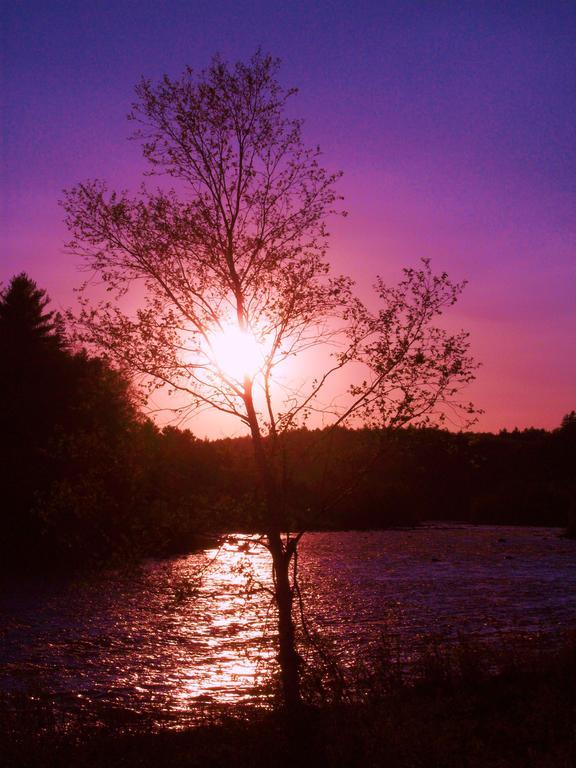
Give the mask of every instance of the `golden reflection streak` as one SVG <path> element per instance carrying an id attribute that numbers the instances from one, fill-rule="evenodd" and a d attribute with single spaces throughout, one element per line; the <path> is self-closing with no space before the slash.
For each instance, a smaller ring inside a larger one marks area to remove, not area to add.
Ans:
<path id="1" fill-rule="evenodd" d="M 270 594 L 266 591 L 271 585 L 269 553 L 260 545 L 258 537 L 233 535 L 227 538 L 220 548 L 204 551 L 204 557 L 214 561 L 203 573 L 193 597 L 194 604 L 177 618 L 183 625 L 179 628 L 190 638 L 191 654 L 194 646 L 202 651 L 203 658 L 201 664 L 194 664 L 193 658 L 181 660 L 174 674 L 182 683 L 174 695 L 176 709 L 187 708 L 195 702 L 239 703 L 250 698 L 251 692 L 267 674 L 273 657 L 272 636 L 268 630 L 270 609 Z M 193 625 L 188 624 L 189 617 L 199 611 L 199 602 L 202 619 Z M 194 572 L 188 574 L 193 580 Z"/>

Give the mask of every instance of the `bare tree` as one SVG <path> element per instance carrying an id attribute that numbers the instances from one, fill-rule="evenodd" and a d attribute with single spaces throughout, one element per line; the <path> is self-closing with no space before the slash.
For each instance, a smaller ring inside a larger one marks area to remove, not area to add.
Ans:
<path id="1" fill-rule="evenodd" d="M 319 163 L 320 149 L 304 146 L 300 121 L 285 116 L 286 102 L 296 91 L 282 89 L 277 79 L 278 61 L 258 53 L 248 62 L 230 66 L 216 57 L 208 69 L 196 75 L 189 67 L 177 81 L 164 77 L 157 85 L 142 79 L 131 115 L 152 174 L 170 175 L 177 191 L 109 192 L 105 184 L 94 180 L 66 192 L 64 205 L 73 239 L 70 245 L 113 294 L 109 302 L 91 302 L 85 297 L 76 321 L 79 340 L 100 349 L 143 380 L 150 390 L 163 386 L 178 396 L 178 407 L 190 416 L 206 407 L 234 416 L 250 431 L 265 504 L 263 528 L 271 559 L 278 624 L 279 661 L 285 705 L 295 709 L 301 700 L 300 665 L 295 633 L 293 560 L 302 532 L 288 531 L 281 456 L 282 436 L 319 410 L 333 427 L 348 424 L 395 426 L 443 417 L 452 409 L 474 410 L 458 402 L 458 391 L 474 377 L 466 333 L 450 335 L 432 324 L 445 307 L 454 304 L 463 286 L 451 283 L 446 274 L 433 275 L 427 260 L 417 269 L 406 269 L 403 281 L 396 288 L 375 284 L 382 309 L 373 313 L 353 293 L 353 282 L 346 276 L 332 276 L 327 258 L 327 217 L 338 212 L 339 198 L 334 188 L 340 174 L 327 172 Z M 285 382 L 292 358 L 313 355 L 329 363 L 306 383 L 290 389 Z M 351 373 L 338 408 L 324 403 L 326 388 L 334 378 L 341 383 L 344 369 Z M 127 293 L 139 304 L 135 312 L 122 311 Z"/>

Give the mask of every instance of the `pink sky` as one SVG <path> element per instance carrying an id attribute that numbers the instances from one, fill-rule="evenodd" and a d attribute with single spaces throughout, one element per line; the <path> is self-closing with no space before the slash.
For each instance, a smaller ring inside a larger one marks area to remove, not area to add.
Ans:
<path id="1" fill-rule="evenodd" d="M 305 119 L 306 137 L 323 147 L 326 167 L 344 170 L 341 188 L 350 217 L 333 222 L 331 257 L 336 269 L 354 275 L 364 295 L 376 273 L 396 281 L 402 267 L 429 256 L 435 268 L 470 283 L 448 322 L 471 331 L 473 352 L 482 365 L 469 396 L 486 411 L 477 428 L 487 430 L 530 426 L 552 428 L 576 405 L 576 92 L 574 88 L 576 15 L 573 4 L 553 2 L 527 10 L 526 3 L 488 4 L 364 3 L 357 13 L 345 2 L 309 4 L 252 3 L 240 16 L 234 3 L 199 3 L 194 15 L 186 4 L 116 4 L 104 12 L 79 2 L 54 7 L 41 3 L 11 4 L 3 31 L 2 171 L 0 281 L 24 270 L 49 292 L 56 307 L 65 308 L 74 304 L 73 287 L 83 279 L 73 258 L 65 253 L 66 234 L 57 202 L 63 189 L 87 178 L 100 177 L 119 187 L 135 185 L 143 165 L 125 119 L 139 75 L 177 74 L 186 63 L 202 68 L 217 50 L 230 59 L 249 56 L 259 44 L 282 59 L 284 84 L 300 86 L 293 110 Z M 205 416 L 190 427 L 199 435 L 219 436 L 236 429 Z"/>

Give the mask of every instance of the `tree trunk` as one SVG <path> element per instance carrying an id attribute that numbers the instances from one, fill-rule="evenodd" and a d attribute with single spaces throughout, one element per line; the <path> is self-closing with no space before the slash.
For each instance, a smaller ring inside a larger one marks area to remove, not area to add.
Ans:
<path id="1" fill-rule="evenodd" d="M 280 489 L 273 465 L 265 451 L 253 403 L 250 381 L 245 380 L 245 401 L 250 427 L 257 468 L 266 498 L 266 534 L 272 561 L 274 584 L 274 596 L 278 612 L 278 640 L 279 646 L 278 661 L 280 667 L 284 705 L 290 711 L 294 712 L 299 709 L 301 703 L 300 680 L 300 657 L 296 649 L 295 629 L 292 612 L 293 602 L 293 594 L 289 571 L 292 553 L 282 541 L 282 501 Z"/>
<path id="2" fill-rule="evenodd" d="M 270 549 L 272 554 L 275 588 L 274 590 L 278 613 L 278 632 L 279 650 L 278 659 L 280 667 L 284 705 L 290 712 L 298 709 L 301 703 L 300 680 L 300 657 L 296 649 L 295 630 L 292 612 L 293 602 L 293 594 L 289 576 L 290 556 L 284 549 L 279 533 L 273 542 L 268 535 Z"/>

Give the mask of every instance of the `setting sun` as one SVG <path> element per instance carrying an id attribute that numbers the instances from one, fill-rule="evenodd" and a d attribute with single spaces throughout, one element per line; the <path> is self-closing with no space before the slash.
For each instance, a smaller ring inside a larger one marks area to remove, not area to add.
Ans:
<path id="1" fill-rule="evenodd" d="M 236 326 L 225 326 L 223 330 L 214 335 L 211 341 L 212 353 L 219 368 L 227 375 L 239 380 L 246 376 L 253 377 L 261 367 L 263 360 L 263 349 L 251 332 L 242 330 Z"/>

